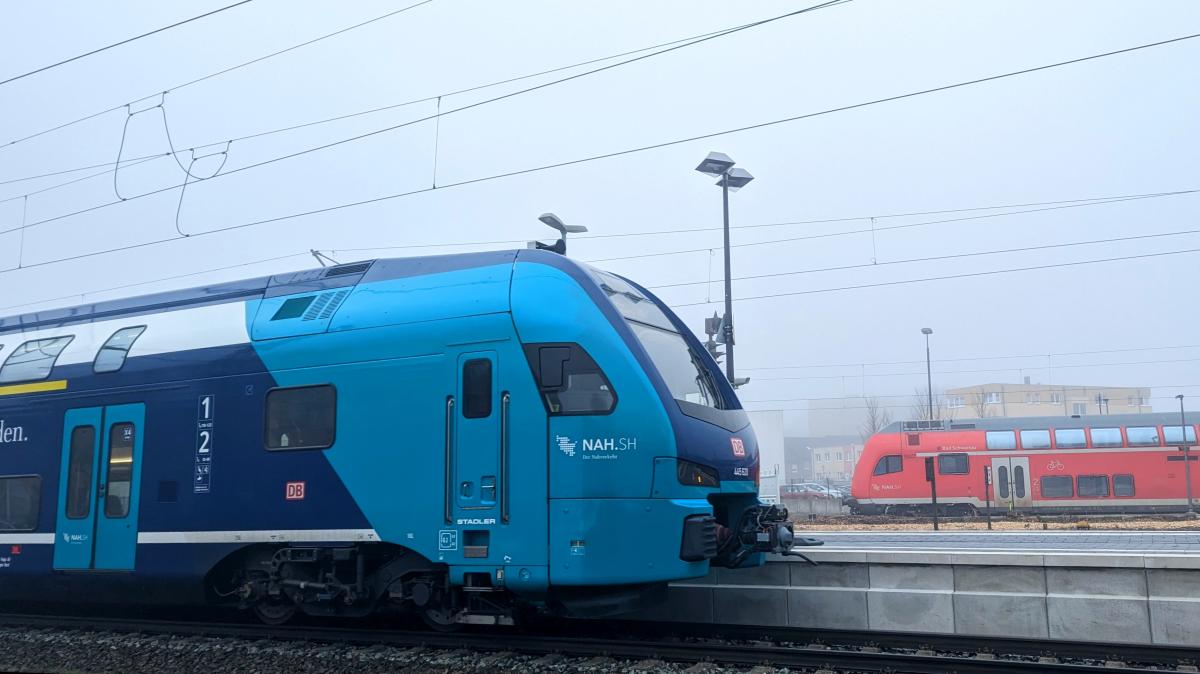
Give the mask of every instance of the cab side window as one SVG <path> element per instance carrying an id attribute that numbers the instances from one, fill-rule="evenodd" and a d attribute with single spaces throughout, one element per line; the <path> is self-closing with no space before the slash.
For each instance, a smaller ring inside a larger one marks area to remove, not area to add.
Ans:
<path id="1" fill-rule="evenodd" d="M 880 458 L 875 467 L 873 475 L 882 475 L 902 472 L 902 459 L 900 455 L 888 455 Z"/>
<path id="2" fill-rule="evenodd" d="M 564 415 L 594 415 L 607 414 L 613 410 L 617 401 L 616 394 L 605 374 L 582 346 L 573 343 L 526 345 L 526 355 L 548 413 L 553 416 Z"/>

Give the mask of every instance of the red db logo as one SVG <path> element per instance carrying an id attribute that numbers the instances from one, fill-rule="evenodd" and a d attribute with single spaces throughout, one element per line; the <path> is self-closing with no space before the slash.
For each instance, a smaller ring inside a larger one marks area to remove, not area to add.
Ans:
<path id="1" fill-rule="evenodd" d="M 743 441 L 740 438 L 734 437 L 730 439 L 733 456 L 736 457 L 741 458 L 745 457 L 746 453 Z"/>
<path id="2" fill-rule="evenodd" d="M 305 500 L 306 483 L 303 481 L 298 481 L 296 482 L 286 482 L 285 499 L 288 500 Z"/>

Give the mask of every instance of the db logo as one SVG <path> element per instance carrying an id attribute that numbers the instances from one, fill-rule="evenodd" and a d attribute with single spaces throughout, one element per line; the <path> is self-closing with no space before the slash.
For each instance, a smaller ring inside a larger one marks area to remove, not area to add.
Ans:
<path id="1" fill-rule="evenodd" d="M 298 481 L 296 482 L 287 482 L 285 490 L 285 500 L 305 500 L 306 484 L 304 481 Z"/>
<path id="2" fill-rule="evenodd" d="M 745 457 L 746 453 L 743 441 L 740 438 L 734 437 L 730 439 L 733 456 L 740 458 Z"/>

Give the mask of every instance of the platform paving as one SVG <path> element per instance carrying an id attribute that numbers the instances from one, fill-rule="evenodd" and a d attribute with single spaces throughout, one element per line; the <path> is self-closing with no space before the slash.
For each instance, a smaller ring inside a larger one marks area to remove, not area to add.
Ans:
<path id="1" fill-rule="evenodd" d="M 863 550 L 894 549 L 899 550 L 956 551 L 960 550 L 1041 552 L 1054 551 L 1200 553 L 1200 531 L 1175 532 L 1161 531 L 1133 532 L 1105 531 L 980 531 L 920 532 L 805 531 L 802 526 L 797 529 L 797 535 L 824 540 L 826 549 Z"/>

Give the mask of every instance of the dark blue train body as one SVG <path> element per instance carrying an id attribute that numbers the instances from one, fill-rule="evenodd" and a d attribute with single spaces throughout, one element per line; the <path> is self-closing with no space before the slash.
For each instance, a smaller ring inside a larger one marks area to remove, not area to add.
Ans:
<path id="1" fill-rule="evenodd" d="M 0 597 L 7 599 L 229 602 L 253 608 L 267 621 L 287 620 L 297 609 L 319 614 L 361 614 L 387 606 L 415 609 L 435 623 L 506 620 L 513 605 L 526 604 L 568 613 L 604 613 L 632 607 L 669 581 L 705 575 L 710 565 L 749 566 L 792 543 L 785 512 L 759 504 L 756 496 L 758 461 L 755 437 L 731 387 L 701 345 L 663 304 L 638 285 L 543 251 L 524 250 L 359 263 L 2 319 L 0 332 Z"/>

